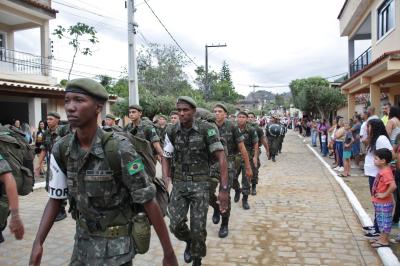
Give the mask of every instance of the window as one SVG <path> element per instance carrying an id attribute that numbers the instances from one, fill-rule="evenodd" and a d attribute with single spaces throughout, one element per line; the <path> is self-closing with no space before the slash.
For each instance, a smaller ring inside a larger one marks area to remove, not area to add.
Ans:
<path id="1" fill-rule="evenodd" d="M 383 2 L 383 3 L 378 9 L 378 40 L 394 27 L 395 21 L 395 1 L 393 0 L 387 0 Z"/>
<path id="2" fill-rule="evenodd" d="M 5 33 L 0 32 L 0 61 L 4 61 L 5 60 L 5 56 L 6 50 L 5 52 L 6 44 L 6 38 Z"/>

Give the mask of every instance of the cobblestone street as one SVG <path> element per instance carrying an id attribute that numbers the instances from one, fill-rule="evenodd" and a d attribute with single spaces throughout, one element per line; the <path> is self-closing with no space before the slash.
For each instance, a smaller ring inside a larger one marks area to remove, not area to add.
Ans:
<path id="1" fill-rule="evenodd" d="M 372 265 L 381 265 L 378 255 L 364 238 L 360 223 L 341 189 L 330 174 L 296 135 L 290 130 L 284 142 L 283 153 L 278 156 L 276 164 L 266 160 L 264 152 L 260 161 L 264 162 L 260 170 L 260 182 L 257 195 L 250 198 L 250 210 L 245 211 L 241 207 L 241 202 L 233 204 L 229 236 L 224 239 L 218 238 L 219 225 L 212 225 L 210 209 L 208 222 L 207 255 L 203 261 L 204 265 Z M 4 233 L 6 242 L 0 245 L 0 265 L 27 265 L 31 247 L 47 198 L 45 191 L 40 189 L 26 197 L 22 197 L 20 207 L 26 230 L 25 240 L 17 241 L 11 236 L 8 227 Z M 75 222 L 69 217 L 55 224 L 45 243 L 42 265 L 67 265 L 72 251 Z M 158 239 L 153 230 L 151 249 L 147 254 L 137 256 L 134 261 L 134 265 L 161 265 L 162 251 Z M 184 244 L 171 236 L 180 265 L 184 265 L 183 256 Z"/>

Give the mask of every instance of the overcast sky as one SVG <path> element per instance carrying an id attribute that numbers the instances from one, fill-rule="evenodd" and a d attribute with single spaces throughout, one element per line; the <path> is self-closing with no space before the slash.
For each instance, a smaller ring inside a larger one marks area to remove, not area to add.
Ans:
<path id="1" fill-rule="evenodd" d="M 234 84 L 238 92 L 245 95 L 252 90 L 248 85 L 253 84 L 271 87 L 268 91 L 279 92 L 289 91 L 288 87 L 277 87 L 287 85 L 294 79 L 315 76 L 329 77 L 347 71 L 347 38 L 340 37 L 338 15 L 345 0 L 244 0 L 148 0 L 149 4 L 168 29 L 183 48 L 198 65 L 204 65 L 205 44 L 227 43 L 227 47 L 209 49 L 209 64 L 211 69 L 218 71 L 224 59 L 230 65 Z M 117 78 L 121 69 L 127 65 L 127 14 L 123 0 L 67 0 L 52 0 L 52 6 L 59 11 L 56 18 L 50 22 L 51 32 L 58 25 L 68 26 L 80 21 L 93 26 L 98 30 L 99 43 L 93 47 L 94 53 L 92 57 L 78 56 L 77 63 L 90 66 L 76 65 L 74 70 L 84 72 L 80 75 L 93 76 L 90 74 L 107 74 Z M 137 37 L 139 48 L 146 45 L 146 41 L 164 44 L 174 44 L 143 0 L 137 0 L 135 18 L 141 33 Z M 40 54 L 39 30 L 31 30 L 16 34 L 16 50 L 23 50 Z M 55 66 L 68 68 L 68 64 L 58 60 L 71 61 L 72 51 L 66 40 L 61 41 L 51 36 L 54 41 Z M 195 65 L 191 64 L 185 70 L 190 80 L 195 78 Z M 369 43 L 362 43 L 356 48 L 359 55 Z M 66 77 L 67 73 L 52 72 L 59 79 Z"/>

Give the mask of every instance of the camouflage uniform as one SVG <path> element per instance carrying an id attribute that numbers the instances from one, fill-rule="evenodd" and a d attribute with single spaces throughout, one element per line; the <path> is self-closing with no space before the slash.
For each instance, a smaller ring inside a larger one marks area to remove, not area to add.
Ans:
<path id="1" fill-rule="evenodd" d="M 265 136 L 263 129 L 256 123 L 252 123 L 252 124 L 256 131 L 259 141 L 258 140 L 259 148 L 259 154 L 258 154 L 256 170 L 257 171 L 253 172 L 252 183 L 254 185 L 258 184 L 258 179 L 259 169 L 261 165 L 260 162 L 261 148 L 263 144 L 262 145 L 262 140 Z"/>
<path id="2" fill-rule="evenodd" d="M 0 185 L 0 235 L 5 228 L 7 224 L 7 219 L 9 212 L 8 200 L 1 182 Z M 12 172 L 12 170 L 10 166 L 3 156 L 0 153 L 0 175 L 7 173 Z"/>
<path id="3" fill-rule="evenodd" d="M 238 144 L 244 141 L 244 137 L 240 131 L 237 125 L 232 122 L 226 119 L 222 125 L 218 127 L 219 133 L 221 138 L 224 139 L 227 147 L 228 153 L 227 159 L 228 167 L 229 189 L 231 188 L 236 175 L 235 162 L 236 156 L 240 154 L 238 148 Z M 218 182 L 211 182 L 210 195 L 210 206 L 217 210 L 220 208 L 217 202 L 217 197 L 215 193 L 217 188 Z M 230 217 L 231 202 L 229 197 L 228 207 L 227 211 L 221 217 Z M 216 168 L 218 171 L 211 176 L 215 176 L 219 181 L 219 165 L 217 162 Z"/>
<path id="4" fill-rule="evenodd" d="M 266 126 L 266 135 L 268 139 L 269 148 L 270 156 L 271 156 L 273 160 L 275 160 L 275 156 L 278 154 L 279 144 L 279 134 L 276 136 L 271 135 L 269 131 L 269 127 L 273 126 L 271 125 L 276 125 L 281 126 L 277 123 L 273 123 Z"/>
<path id="5" fill-rule="evenodd" d="M 146 140 L 152 143 L 156 142 L 160 142 L 160 138 L 157 133 L 156 129 L 153 123 L 147 118 L 146 118 L 141 119 L 141 120 L 137 126 L 132 123 L 129 123 L 124 129 L 124 131 L 132 134 L 133 135 Z M 152 144 L 153 154 L 153 155 L 157 154 Z"/>
<path id="6" fill-rule="evenodd" d="M 156 130 L 158 137 L 159 135 L 161 147 L 165 146 L 164 145 L 165 139 L 165 137 L 167 126 L 163 127 L 164 128 L 160 127 L 156 127 Z"/>
<path id="7" fill-rule="evenodd" d="M 44 134 L 43 135 L 43 141 L 41 147 L 40 145 L 40 149 L 45 151 L 46 152 L 45 159 L 47 164 L 46 179 L 46 191 L 48 188 L 49 176 L 50 170 L 49 172 L 50 166 L 50 157 L 53 146 L 59 136 L 59 135 L 61 128 L 58 126 L 55 130 L 51 131 L 50 129 L 45 130 Z"/>
<path id="8" fill-rule="evenodd" d="M 259 141 L 257 133 L 253 126 L 249 123 L 246 123 L 245 129 L 241 131 L 244 137 L 244 143 L 249 156 L 249 159 L 251 167 L 253 173 L 255 173 L 257 169 L 254 164 L 253 159 L 255 151 L 254 150 L 254 144 L 259 142 L 257 141 Z M 245 161 L 241 160 L 242 180 L 242 193 L 244 196 L 248 196 L 250 192 L 250 185 L 246 176 L 245 171 L 244 162 Z M 235 190 L 239 189 L 240 186 L 237 178 L 236 180 L 235 178 L 233 186 Z"/>
<path id="9" fill-rule="evenodd" d="M 75 243 L 70 265 L 130 265 L 135 253 L 133 242 L 130 231 L 132 214 L 132 203 L 142 204 L 154 198 L 155 194 L 155 188 L 143 170 L 143 163 L 127 138 L 116 135 L 111 136 L 111 140 L 116 141 L 115 147 L 119 150 L 121 161 L 121 168 L 118 172 L 110 167 L 103 145 L 104 131 L 98 128 L 91 149 L 87 152 L 80 147 L 75 135 L 70 134 L 56 143 L 53 149 L 54 163 L 51 169 L 51 179 L 49 189 L 49 197 L 61 199 L 68 196 L 72 212 L 72 216 L 76 221 Z M 63 179 L 64 187 L 57 185 L 57 180 Z M 67 195 L 56 191 L 65 191 L 67 188 Z"/>
<path id="10" fill-rule="evenodd" d="M 281 153 L 283 143 L 285 136 L 287 132 L 287 126 L 283 124 L 281 126 L 282 128 L 281 133 L 278 139 L 279 140 L 278 147 L 278 152 Z"/>
<path id="11" fill-rule="evenodd" d="M 191 242 L 190 250 L 193 257 L 204 257 L 206 254 L 206 238 L 207 234 L 206 227 L 207 214 L 209 202 L 210 176 L 210 158 L 214 152 L 224 150 L 220 140 L 218 130 L 209 123 L 202 120 L 194 120 L 192 128 L 186 129 L 181 127 L 180 122 L 167 128 L 167 136 L 164 154 L 165 157 L 172 157 L 174 167 L 173 180 L 173 187 L 168 208 L 168 213 L 170 220 L 170 230 L 181 241 Z M 190 206 L 190 230 L 186 224 L 189 208 Z M 174 152 L 167 151 L 167 145 L 172 145 Z"/>

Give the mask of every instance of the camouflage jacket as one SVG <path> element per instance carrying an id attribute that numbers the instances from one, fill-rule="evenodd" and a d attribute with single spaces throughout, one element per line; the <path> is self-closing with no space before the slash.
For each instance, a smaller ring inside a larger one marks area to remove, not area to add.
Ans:
<path id="1" fill-rule="evenodd" d="M 218 127 L 219 132 L 220 136 L 224 139 L 227 146 L 228 152 L 228 156 L 233 156 L 239 154 L 238 145 L 239 144 L 244 141 L 244 137 L 237 125 L 230 121 L 226 119 L 222 125 Z"/>
<path id="2" fill-rule="evenodd" d="M 0 153 L 0 175 L 10 172 L 12 172 L 12 170 L 10 166 L 3 156 Z"/>
<path id="3" fill-rule="evenodd" d="M 262 144 L 261 142 L 262 140 L 262 139 L 265 135 L 263 129 L 257 124 L 259 123 L 251 123 L 251 124 L 255 129 L 259 140 L 258 144 L 259 142 L 259 148 Z"/>
<path id="4" fill-rule="evenodd" d="M 244 129 L 242 130 L 241 128 L 241 131 L 244 137 L 244 143 L 248 153 L 250 154 L 254 154 L 254 144 L 259 142 L 259 139 L 256 130 L 250 123 L 246 123 L 246 125 Z"/>
<path id="5" fill-rule="evenodd" d="M 44 134 L 43 135 L 43 141 L 40 147 L 40 149 L 45 150 L 47 155 L 50 154 L 51 151 L 54 144 L 57 140 L 59 135 L 58 136 L 59 130 L 59 126 L 53 131 L 52 131 L 49 129 L 45 130 Z"/>
<path id="6" fill-rule="evenodd" d="M 89 151 L 85 151 L 80 147 L 75 134 L 70 134 L 57 141 L 52 150 L 52 160 L 50 181 L 49 188 L 49 196 L 55 198 L 64 198 L 68 197 L 70 204 L 80 217 L 73 217 L 85 222 L 89 225 L 93 223 L 98 230 L 103 230 L 107 227 L 115 225 L 121 225 L 129 223 L 131 208 L 131 203 L 142 204 L 154 198 L 155 194 L 155 188 L 143 170 L 144 166 L 139 156 L 133 148 L 131 143 L 124 137 L 114 134 L 111 138 L 117 138 L 118 149 L 121 160 L 121 169 L 111 169 L 102 141 L 105 133 L 101 128 L 98 127 L 95 139 Z M 64 178 L 64 188 L 61 184 Z"/>
<path id="7" fill-rule="evenodd" d="M 167 128 L 167 135 L 164 148 L 164 156 L 166 157 L 173 158 L 174 172 L 173 174 L 174 178 L 192 176 L 207 177 L 210 173 L 210 158 L 215 151 L 225 151 L 220 139 L 217 127 L 203 120 L 194 120 L 192 127 L 189 130 L 184 128 L 178 123 Z"/>
<path id="8" fill-rule="evenodd" d="M 136 136 L 147 140 L 152 143 L 155 142 L 160 142 L 160 138 L 157 133 L 156 130 L 155 126 L 153 125 L 151 121 L 146 121 L 148 120 L 141 119 L 141 120 L 137 126 L 132 123 L 129 123 L 124 129 L 125 132 L 128 132 Z"/>
<path id="9" fill-rule="evenodd" d="M 167 126 L 163 127 L 165 128 L 157 127 L 156 130 L 158 135 L 160 139 L 161 146 L 163 147 L 165 141 L 165 137 Z"/>

